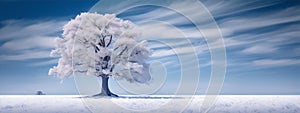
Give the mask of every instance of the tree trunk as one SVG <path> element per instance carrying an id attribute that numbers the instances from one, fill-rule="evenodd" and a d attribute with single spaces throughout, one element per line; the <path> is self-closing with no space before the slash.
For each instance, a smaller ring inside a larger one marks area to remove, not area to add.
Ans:
<path id="1" fill-rule="evenodd" d="M 109 77 L 105 76 L 102 76 L 102 86 L 101 93 L 107 96 L 110 96 L 110 91 L 108 87 L 108 81 Z"/>
<path id="2" fill-rule="evenodd" d="M 101 76 L 102 82 L 102 86 L 101 93 L 96 95 L 93 96 L 107 96 L 118 97 L 118 95 L 111 93 L 109 89 L 108 84 L 109 77 L 105 75 L 103 76 Z"/>

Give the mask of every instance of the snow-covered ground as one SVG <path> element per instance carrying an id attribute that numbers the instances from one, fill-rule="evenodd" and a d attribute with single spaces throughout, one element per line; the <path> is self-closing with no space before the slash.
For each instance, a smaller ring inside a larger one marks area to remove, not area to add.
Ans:
<path id="1" fill-rule="evenodd" d="M 158 112 L 179 112 L 194 113 L 200 112 L 200 108 L 203 103 L 205 96 L 195 96 L 191 98 L 187 96 L 164 96 L 160 95 L 154 96 L 124 96 L 120 98 L 81 98 L 78 96 L 67 96 L 63 95 L 59 96 L 53 95 L 39 95 L 41 96 L 33 95 L 2 95 L 0 98 L 0 113 L 68 113 L 74 113 L 109 112 L 149 112 L 153 113 Z M 300 96 L 292 95 L 224 95 L 220 96 L 219 95 L 217 100 L 208 112 L 217 113 L 239 113 L 237 112 L 248 113 L 260 112 L 267 113 L 300 113 Z"/>

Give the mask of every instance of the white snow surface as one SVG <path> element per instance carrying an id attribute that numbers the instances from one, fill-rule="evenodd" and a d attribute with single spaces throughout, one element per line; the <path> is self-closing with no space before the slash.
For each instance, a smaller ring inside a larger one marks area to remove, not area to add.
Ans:
<path id="1" fill-rule="evenodd" d="M 0 98 L 0 113 L 82 113 L 101 112 L 105 113 L 114 112 L 129 112 L 133 113 L 138 112 L 164 113 L 169 112 L 175 113 L 179 112 L 190 113 L 196 113 L 200 112 L 200 108 L 205 96 L 193 96 L 192 101 L 188 101 L 190 96 L 168 96 L 164 95 L 146 96 L 123 96 L 120 98 L 79 98 L 83 96 L 71 95 L 25 95 L 2 95 Z M 300 95 L 223 95 L 219 96 L 217 100 L 208 112 L 215 113 L 259 113 L 300 113 Z M 114 103 L 113 106 L 107 102 L 109 102 Z"/>

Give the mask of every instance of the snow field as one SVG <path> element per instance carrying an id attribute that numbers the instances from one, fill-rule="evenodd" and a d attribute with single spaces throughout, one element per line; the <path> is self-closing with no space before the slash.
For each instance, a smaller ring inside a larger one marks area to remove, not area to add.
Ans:
<path id="1" fill-rule="evenodd" d="M 149 96 L 123 96 L 120 98 L 80 98 L 80 96 L 72 95 L 38 95 L 2 95 L 0 98 L 0 113 L 81 113 L 102 112 L 109 113 L 118 112 L 131 113 L 146 112 L 157 113 L 161 112 L 172 113 L 182 112 L 187 113 L 196 113 L 200 112 L 200 108 L 205 96 L 195 96 L 190 98 L 189 96 L 165 96 L 161 95 Z M 300 96 L 296 95 L 223 95 L 218 97 L 217 101 L 214 104 L 208 112 L 215 113 L 259 113 L 257 112 L 270 113 L 278 112 L 283 113 L 300 113 Z"/>

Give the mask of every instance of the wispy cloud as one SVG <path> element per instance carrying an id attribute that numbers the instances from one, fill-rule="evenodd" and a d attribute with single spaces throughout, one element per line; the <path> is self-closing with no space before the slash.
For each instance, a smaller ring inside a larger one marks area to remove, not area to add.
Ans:
<path id="1" fill-rule="evenodd" d="M 254 65 L 263 66 L 272 66 L 270 67 L 277 66 L 281 66 L 294 65 L 298 65 L 300 64 L 300 60 L 298 59 L 265 59 L 261 60 L 256 60 L 252 62 Z"/>
<path id="2" fill-rule="evenodd" d="M 58 59 L 49 59 L 51 60 L 47 60 L 39 62 L 37 62 L 30 65 L 32 66 L 43 66 L 52 64 L 56 64 L 58 61 Z"/>
<path id="3" fill-rule="evenodd" d="M 183 54 L 196 52 L 199 55 L 205 54 L 205 59 L 209 60 L 209 49 L 213 49 L 222 47 L 224 46 L 218 44 L 219 41 L 224 41 L 228 53 L 238 53 L 231 57 L 238 59 L 239 57 L 246 58 L 252 54 L 263 57 L 268 53 L 270 57 L 274 54 L 278 55 L 283 52 L 284 47 L 300 42 L 299 24 L 289 24 L 295 22 L 299 22 L 300 16 L 299 6 L 295 6 L 287 8 L 283 8 L 246 15 L 242 15 L 242 13 L 250 11 L 256 11 L 260 9 L 274 6 L 282 2 L 281 0 L 263 1 L 256 0 L 252 1 L 209 1 L 204 0 L 203 3 L 217 20 L 217 22 L 224 37 L 224 40 L 216 40 L 211 44 L 211 48 L 208 49 L 204 36 L 215 36 L 215 29 L 201 29 L 202 31 L 206 31 L 207 35 L 200 32 L 183 16 L 174 11 L 163 8 L 158 8 L 142 14 L 127 16 L 126 19 L 132 20 L 140 26 L 144 39 L 156 40 L 165 42 L 168 44 L 155 44 L 149 45 L 151 49 L 155 50 L 153 56 L 154 58 L 167 57 L 173 57 L 177 54 Z M 47 58 L 46 55 L 49 49 L 53 48 L 53 38 L 58 36 L 62 26 L 66 23 L 66 21 L 48 20 L 11 20 L 1 22 L 5 26 L 0 29 L 1 39 L 6 41 L 0 47 L 0 49 L 10 51 L 5 54 L 0 55 L 1 58 L 8 60 L 19 60 L 30 59 Z M 191 16 L 199 17 L 200 20 L 204 13 L 202 13 L 188 1 L 183 1 L 181 2 L 176 2 L 171 5 Z M 248 59 L 243 61 L 239 61 L 240 64 L 246 64 L 257 59 Z M 35 57 L 32 56 L 24 51 L 36 53 Z M 287 59 L 295 54 L 290 53 Z M 272 26 L 272 30 L 268 28 Z M 208 20 L 201 20 L 204 22 Z"/>
<path id="4" fill-rule="evenodd" d="M 249 64 L 257 58 L 262 58 L 266 57 L 275 58 L 279 58 L 283 53 L 285 58 L 295 57 L 295 53 L 286 54 L 285 47 L 290 46 L 297 46 L 296 43 L 300 43 L 299 37 L 300 35 L 299 28 L 300 24 L 295 23 L 300 21 L 300 7 L 296 5 L 291 7 L 283 8 L 276 8 L 273 10 L 266 10 L 260 11 L 261 9 L 275 6 L 283 2 L 279 0 L 265 1 L 254 0 L 252 1 L 209 1 L 204 0 L 203 2 L 215 18 L 218 18 L 217 22 L 223 34 L 224 38 L 223 40 L 216 40 L 211 43 L 211 47 L 209 48 L 206 44 L 204 36 L 214 36 L 215 34 L 214 30 L 208 29 L 202 29 L 200 30 L 212 31 L 204 35 L 192 26 L 191 22 L 187 20 L 184 16 L 180 15 L 175 11 L 163 8 L 159 8 L 146 13 L 125 17 L 132 20 L 133 20 L 140 25 L 146 39 L 163 40 L 167 40 L 174 46 L 171 48 L 164 44 L 157 44 L 150 46 L 155 49 L 154 57 L 173 57 L 179 53 L 174 52 L 174 48 L 184 48 L 192 45 L 198 52 L 198 54 L 209 54 L 209 49 L 215 49 L 223 46 L 218 43 L 220 41 L 224 41 L 229 57 L 235 59 L 244 58 L 244 60 L 239 60 L 238 64 Z M 184 1 L 180 2 L 176 2 L 170 5 L 179 8 L 175 10 L 183 11 L 190 16 L 195 16 L 202 19 L 203 13 L 202 13 L 188 1 Z M 170 41 L 175 39 L 187 39 L 191 41 L 190 43 L 179 40 L 175 43 Z M 235 66 L 236 63 L 229 62 L 229 66 Z M 236 56 L 230 56 L 232 52 Z M 197 39 L 199 40 L 190 40 L 191 38 Z M 253 58 L 251 54 L 257 55 Z M 256 13 L 246 13 L 248 12 L 258 12 Z M 201 20 L 204 22 L 208 20 Z M 179 25 L 186 25 L 183 27 Z M 198 42 L 198 45 L 194 44 Z"/>
<path id="5" fill-rule="evenodd" d="M 3 61 L 12 61 L 12 60 L 16 61 L 23 60 L 38 59 L 45 58 L 49 58 L 50 51 L 37 51 L 32 50 L 28 51 L 23 51 L 19 53 L 20 52 L 16 53 L 15 51 L 15 54 L 10 54 L 0 55 L 0 59 Z"/>
<path id="6" fill-rule="evenodd" d="M 178 55 L 190 53 L 196 53 L 195 49 L 193 48 L 195 47 L 191 47 L 187 46 L 188 47 L 179 47 L 166 50 L 161 50 L 155 51 L 153 55 L 151 56 L 154 57 L 166 57 L 172 55 Z"/>
<path id="7" fill-rule="evenodd" d="M 49 58 L 50 50 L 55 46 L 54 42 L 54 38 L 60 36 L 59 32 L 61 32 L 62 28 L 62 27 L 66 22 L 67 21 L 57 20 L 8 20 L 0 22 L 4 25 L 0 30 L 0 36 L 1 36 L 0 40 L 5 43 L 0 45 L 0 49 L 2 52 L 0 56 L 1 61 L 18 61 L 22 60 L 41 59 Z M 32 66 L 33 65 L 49 64 L 53 63 L 51 59 L 47 59 L 50 61 L 45 60 L 41 62 L 33 62 Z M 33 64 L 36 63 L 38 64 Z"/>
<path id="8" fill-rule="evenodd" d="M 250 47 L 243 50 L 242 49 L 242 53 L 251 54 L 266 54 L 274 52 L 279 49 L 276 47 L 274 47 L 267 45 L 262 46 L 264 45 L 256 45 L 251 47 Z"/>
<path id="9" fill-rule="evenodd" d="M 0 29 L 1 38 L 0 39 L 1 41 L 9 39 L 9 40 L 19 38 L 27 38 L 32 37 L 57 35 L 57 31 L 58 32 L 62 30 L 62 26 L 66 23 L 66 21 L 52 20 L 7 20 L 0 22 L 5 26 Z"/>
<path id="10" fill-rule="evenodd" d="M 9 41 L 5 42 L 1 47 L 2 49 L 15 51 L 31 49 L 37 49 L 35 48 L 42 49 L 47 49 L 52 48 L 56 45 L 55 44 L 53 39 L 57 37 L 41 36 L 37 36 L 39 37 L 28 37 L 24 38 L 16 39 Z"/>
<path id="11" fill-rule="evenodd" d="M 210 11 L 213 15 L 215 17 L 221 17 L 234 15 L 246 12 L 247 11 L 255 10 L 258 9 L 267 7 L 278 4 L 283 1 L 278 0 L 260 1 L 260 0 L 242 1 L 235 0 L 225 1 L 204 0 L 200 0 Z"/>
<path id="12" fill-rule="evenodd" d="M 254 43 L 250 43 L 250 45 L 244 45 L 242 46 L 247 47 L 241 51 L 242 53 L 249 54 L 266 54 L 287 52 L 282 50 L 282 49 L 287 46 L 292 46 L 292 45 L 300 42 L 299 38 L 300 34 L 299 32 L 297 32 L 299 29 L 300 24 L 292 24 L 294 25 L 289 25 L 284 27 L 275 29 L 275 30 L 263 33 L 258 34 L 252 33 L 254 34 L 247 36 L 249 37 L 245 37 L 247 41 L 254 41 Z"/>
<path id="13" fill-rule="evenodd" d="M 251 30 L 260 28 L 273 26 L 276 25 L 288 23 L 292 22 L 296 22 L 300 20 L 300 12 L 298 9 L 300 8 L 299 6 L 295 6 L 283 10 L 275 11 L 264 13 L 247 16 L 241 16 L 243 17 L 238 16 L 234 17 L 235 16 L 228 18 L 224 19 L 219 22 L 221 28 L 225 27 L 226 28 L 231 28 L 233 32 L 238 32 L 247 30 Z"/>

